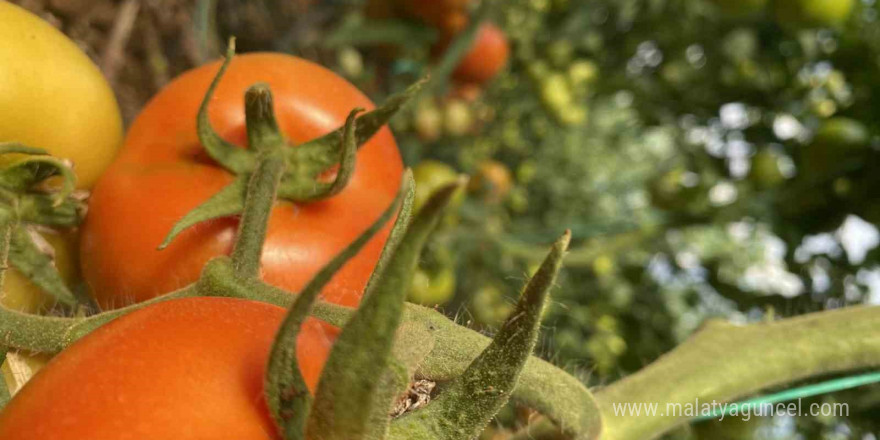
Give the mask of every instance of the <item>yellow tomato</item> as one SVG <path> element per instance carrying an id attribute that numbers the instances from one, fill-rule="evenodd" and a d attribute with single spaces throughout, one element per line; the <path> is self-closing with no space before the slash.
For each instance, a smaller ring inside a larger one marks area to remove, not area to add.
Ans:
<path id="1" fill-rule="evenodd" d="M 19 7 L 0 0 L 0 102 L 0 143 L 13 141 L 48 150 L 53 155 L 72 160 L 80 188 L 90 188 L 113 158 L 122 140 L 123 129 L 119 108 L 111 89 L 99 70 L 79 48 L 61 32 L 36 16 Z"/>

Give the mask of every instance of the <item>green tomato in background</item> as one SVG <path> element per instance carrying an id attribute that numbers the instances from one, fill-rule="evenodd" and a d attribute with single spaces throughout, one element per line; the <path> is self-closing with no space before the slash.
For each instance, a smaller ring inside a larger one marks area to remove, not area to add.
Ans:
<path id="1" fill-rule="evenodd" d="M 774 0 L 774 8 L 777 21 L 783 25 L 793 27 L 838 27 L 844 24 L 852 13 L 857 0 Z"/>
<path id="2" fill-rule="evenodd" d="M 424 160 L 417 165 L 413 170 L 413 176 L 416 184 L 414 200 L 414 208 L 417 212 L 424 205 L 435 191 L 444 186 L 455 182 L 460 176 L 458 172 L 450 166 L 442 162 L 435 160 Z M 452 199 L 448 209 L 451 213 L 456 207 L 460 205 L 463 199 L 463 195 L 460 191 Z"/>
<path id="3" fill-rule="evenodd" d="M 475 292 L 471 298 L 470 309 L 476 321 L 489 327 L 496 328 L 503 324 L 513 309 L 513 305 L 507 301 L 501 289 L 492 285 L 486 285 Z"/>
<path id="4" fill-rule="evenodd" d="M 434 273 L 421 269 L 417 269 L 413 276 L 412 286 L 408 297 L 408 301 L 427 306 L 441 305 L 451 300 L 455 292 L 456 280 L 454 271 L 449 267 L 441 269 L 439 272 Z"/>

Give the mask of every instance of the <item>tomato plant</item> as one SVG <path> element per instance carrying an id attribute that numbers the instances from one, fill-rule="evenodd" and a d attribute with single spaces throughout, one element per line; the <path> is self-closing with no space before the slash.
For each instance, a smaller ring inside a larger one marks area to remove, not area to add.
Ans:
<path id="1" fill-rule="evenodd" d="M 510 50 L 509 43 L 503 31 L 493 23 L 485 23 L 479 29 L 472 47 L 465 55 L 453 73 L 455 79 L 467 83 L 485 84 L 501 72 L 507 64 Z"/>
<path id="2" fill-rule="evenodd" d="M 178 220 L 231 182 L 234 176 L 209 159 L 198 139 L 195 117 L 204 94 L 220 65 L 216 63 L 192 70 L 171 83 L 155 97 L 133 123 L 120 155 L 94 189 L 80 247 L 84 277 L 101 305 L 111 307 L 156 296 L 195 281 L 205 263 L 214 256 L 230 253 L 237 222 L 235 218 L 218 219 L 184 231 L 162 252 L 156 249 Z M 262 275 L 268 283 L 296 292 L 324 265 L 368 227 L 393 200 L 402 174 L 402 162 L 390 130 L 383 128 L 359 149 L 354 174 L 344 190 L 330 198 L 305 204 L 280 201 L 274 206 L 262 259 Z M 305 142 L 341 127 L 350 111 L 356 107 L 373 108 L 373 104 L 351 84 L 330 71 L 303 59 L 277 54 L 251 54 L 235 58 L 209 104 L 209 116 L 214 129 L 227 140 L 241 146 L 246 138 L 243 98 L 246 88 L 259 81 L 267 83 L 275 94 L 275 109 L 280 130 L 293 142 Z M 387 228 L 333 278 L 324 299 L 350 306 L 357 304 L 387 236 Z"/>
<path id="3" fill-rule="evenodd" d="M 113 93 L 100 71 L 78 47 L 62 33 L 35 15 L 7 2 L 0 2 L 0 59 L 4 60 L 0 69 L 0 130 L 0 142 L 18 142 L 46 150 L 55 156 L 72 160 L 80 188 L 90 188 L 104 169 L 110 164 L 122 139 L 122 118 Z"/>
<path id="4" fill-rule="evenodd" d="M 95 438 L 107 440 L 128 438 L 159 439 L 278 439 L 263 400 L 264 375 L 271 345 L 285 313 L 283 308 L 254 301 L 224 298 L 189 298 L 158 303 L 117 319 L 74 344 L 55 358 L 16 395 L 15 399 L 0 414 L 0 438 L 8 440 L 50 438 L 57 440 Z M 306 383 L 313 392 L 337 330 L 315 320 L 307 320 L 298 338 L 298 360 Z"/>

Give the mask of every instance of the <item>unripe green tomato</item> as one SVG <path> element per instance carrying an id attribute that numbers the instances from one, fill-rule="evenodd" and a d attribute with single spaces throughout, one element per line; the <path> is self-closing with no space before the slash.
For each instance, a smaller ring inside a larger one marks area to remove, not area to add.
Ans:
<path id="1" fill-rule="evenodd" d="M 567 72 L 569 81 L 574 88 L 579 89 L 587 86 L 595 81 L 599 75 L 599 70 L 595 63 L 589 60 L 584 59 L 582 60 L 578 60 L 570 65 Z"/>
<path id="2" fill-rule="evenodd" d="M 441 136 L 443 129 L 443 115 L 439 108 L 434 103 L 431 99 L 426 101 L 420 102 L 416 109 L 414 122 L 414 126 L 417 134 L 421 140 L 429 142 L 437 139 Z"/>
<path id="3" fill-rule="evenodd" d="M 816 134 L 812 142 L 807 146 L 803 155 L 804 168 L 808 173 L 823 174 L 828 170 L 839 165 L 841 161 L 845 160 L 864 151 L 868 145 L 870 139 L 870 135 L 866 127 L 859 121 L 844 117 L 837 117 L 826 120 Z"/>
<path id="4" fill-rule="evenodd" d="M 446 267 L 435 273 L 431 273 L 422 269 L 417 269 L 413 276 L 412 285 L 408 297 L 409 301 L 419 304 L 427 306 L 441 305 L 451 300 L 455 292 L 456 280 L 454 271 L 450 268 Z"/>
<path id="5" fill-rule="evenodd" d="M 752 159 L 751 168 L 749 173 L 749 177 L 759 188 L 769 188 L 774 187 L 783 182 L 786 178 L 780 167 L 780 154 L 767 149 L 763 149 L 756 154 Z"/>
<path id="6" fill-rule="evenodd" d="M 461 176 L 450 166 L 442 162 L 435 160 L 424 160 L 417 165 L 413 170 L 413 176 L 416 184 L 414 200 L 414 209 L 417 211 L 425 204 L 433 193 L 443 186 L 453 183 Z M 463 194 L 460 192 L 454 196 L 450 202 L 450 212 L 454 207 L 459 206 L 463 199 Z"/>
<path id="7" fill-rule="evenodd" d="M 792 27 L 839 27 L 845 23 L 853 11 L 856 0 L 774 0 L 774 7 L 777 20 L 780 24 Z"/>
<path id="8" fill-rule="evenodd" d="M 571 88 L 565 76 L 559 73 L 553 73 L 541 79 L 540 88 L 540 94 L 542 101 L 549 110 L 557 110 L 565 108 L 571 104 L 572 100 L 572 93 Z"/>
<path id="9" fill-rule="evenodd" d="M 768 0 L 712 0 L 724 13 L 734 17 L 743 17 L 756 14 L 762 12 L 766 7 L 768 3 Z"/>
<path id="10" fill-rule="evenodd" d="M 447 133 L 453 136 L 461 136 L 467 134 L 473 128 L 475 119 L 471 110 L 468 104 L 462 100 L 456 99 L 451 99 L 445 105 L 443 114 L 444 126 Z"/>
<path id="11" fill-rule="evenodd" d="M 508 315 L 512 312 L 513 306 L 505 300 L 504 296 L 501 290 L 494 286 L 489 285 L 481 288 L 472 295 L 471 302 L 471 311 L 474 317 L 479 323 L 492 327 L 498 327 L 507 319 Z"/>

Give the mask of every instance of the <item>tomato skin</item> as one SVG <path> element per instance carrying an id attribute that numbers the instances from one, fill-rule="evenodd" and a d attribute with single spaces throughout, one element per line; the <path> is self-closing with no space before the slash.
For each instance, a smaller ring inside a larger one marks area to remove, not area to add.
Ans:
<path id="1" fill-rule="evenodd" d="M 177 220 L 231 182 L 234 176 L 207 159 L 196 135 L 196 117 L 201 100 L 220 63 L 214 63 L 190 71 L 171 83 L 148 104 L 129 131 L 123 150 L 93 190 L 80 248 L 84 277 L 102 307 L 116 307 L 160 295 L 195 281 L 205 263 L 212 257 L 230 253 L 237 225 L 235 217 L 203 223 L 182 233 L 163 251 L 156 250 Z M 300 205 L 284 201 L 277 202 L 271 217 L 262 260 L 262 276 L 268 283 L 296 292 L 321 268 L 372 224 L 394 200 L 404 167 L 391 132 L 386 126 L 359 149 L 354 175 L 344 191 L 323 201 Z M 246 143 L 243 97 L 247 88 L 258 81 L 267 82 L 274 93 L 277 118 L 283 133 L 294 143 L 305 142 L 342 126 L 348 113 L 355 107 L 374 108 L 373 104 L 352 85 L 329 70 L 307 61 L 282 54 L 249 54 L 235 57 L 216 91 L 208 112 L 218 134 L 239 146 Z M 390 223 L 333 278 L 325 292 L 325 300 L 348 306 L 356 306 L 390 229 Z"/>
<path id="2" fill-rule="evenodd" d="M 0 5 L 0 72 L 0 142 L 14 141 L 45 149 L 53 155 L 73 160 L 79 188 L 91 188 L 100 174 L 111 162 L 121 142 L 123 132 L 121 114 L 113 93 L 100 71 L 78 47 L 62 33 L 35 15 L 3 0 Z"/>
<path id="3" fill-rule="evenodd" d="M 251 440 L 279 439 L 263 399 L 264 374 L 272 342 L 287 311 L 279 307 L 253 301 L 228 298 L 189 298 L 158 303 L 115 320 L 76 342 L 56 357 L 21 390 L 0 414 L 0 438 L 7 440 L 43 439 L 64 440 L 102 439 Z M 338 330 L 316 320 L 308 319 L 298 337 L 298 361 L 308 386 L 313 391 Z"/>
<path id="4" fill-rule="evenodd" d="M 503 31 L 492 23 L 485 23 L 479 29 L 472 47 L 465 55 L 453 73 L 455 79 L 462 82 L 477 84 L 486 84 L 501 72 L 506 65 L 509 57 L 510 49 L 508 41 Z"/>

